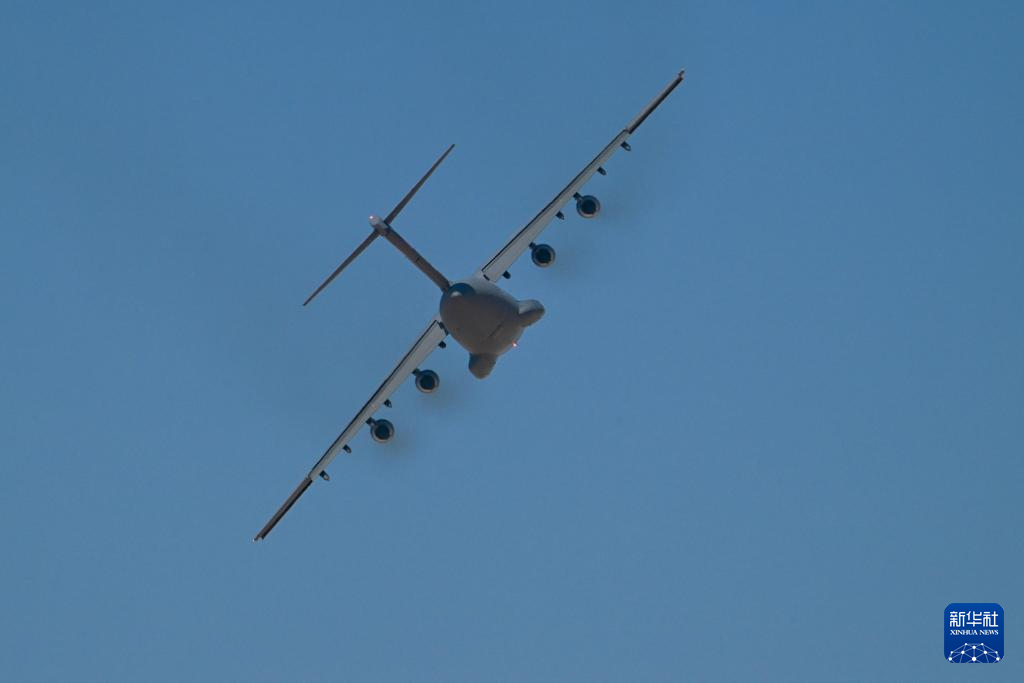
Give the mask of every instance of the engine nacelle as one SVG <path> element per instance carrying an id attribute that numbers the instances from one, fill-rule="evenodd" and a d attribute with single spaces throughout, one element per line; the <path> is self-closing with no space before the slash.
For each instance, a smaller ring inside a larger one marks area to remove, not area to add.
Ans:
<path id="1" fill-rule="evenodd" d="M 379 443 L 386 443 L 392 440 L 395 434 L 395 429 L 393 424 L 389 421 L 385 419 L 374 420 L 372 418 L 368 421 L 370 429 L 370 433 L 373 440 Z"/>
<path id="2" fill-rule="evenodd" d="M 416 388 L 423 393 L 432 393 L 438 389 L 440 382 L 439 374 L 431 370 L 418 370 L 414 370 Z"/>
<path id="3" fill-rule="evenodd" d="M 546 268 L 554 264 L 556 259 L 556 253 L 554 248 L 546 244 L 534 244 L 530 243 L 531 255 L 531 259 L 535 265 L 542 268 Z"/>
<path id="4" fill-rule="evenodd" d="M 585 219 L 590 219 L 595 217 L 601 212 L 601 205 L 598 199 L 592 195 L 577 196 L 576 210 L 578 214 Z"/>

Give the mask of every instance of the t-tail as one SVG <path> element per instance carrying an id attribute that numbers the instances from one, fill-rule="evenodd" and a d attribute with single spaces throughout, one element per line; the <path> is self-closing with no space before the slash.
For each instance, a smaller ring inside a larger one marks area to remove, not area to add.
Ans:
<path id="1" fill-rule="evenodd" d="M 391 243 L 444 292 L 450 285 L 449 280 L 443 275 L 390 226 L 392 222 L 452 150 L 454 143 L 439 157 L 426 173 L 401 200 L 384 219 L 372 214 L 368 219 L 373 229 L 360 245 L 328 276 L 302 304 L 307 305 L 322 291 L 351 263 L 378 237 L 382 236 Z"/>

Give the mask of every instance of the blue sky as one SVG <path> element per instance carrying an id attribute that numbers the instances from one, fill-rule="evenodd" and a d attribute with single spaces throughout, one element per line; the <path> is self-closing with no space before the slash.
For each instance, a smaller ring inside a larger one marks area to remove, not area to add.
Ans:
<path id="1" fill-rule="evenodd" d="M 389 681 L 961 680 L 964 672 L 941 659 L 941 611 L 950 602 L 999 602 L 1008 612 L 1007 656 L 988 676 L 1020 679 L 1021 544 L 1011 541 L 1022 521 L 1024 201 L 1020 180 L 1024 14 L 1017 3 L 517 3 L 512 5 L 387 3 L 9 3 L 0 12 L 0 441 L 3 445 L 0 673 L 5 680 L 334 680 Z M 593 223 L 571 216 L 543 236 L 559 253 L 553 269 L 517 263 L 508 290 L 544 302 L 548 313 L 482 383 L 470 376 L 456 344 L 430 358 L 443 386 L 431 397 L 406 384 L 394 396 L 395 443 L 377 447 L 364 433 L 263 544 L 249 541 L 436 312 L 436 290 L 394 250 L 377 243 L 308 309 L 301 300 L 367 234 L 366 215 L 388 211 L 450 142 L 457 148 L 395 224 L 449 278 L 469 274 L 558 191 L 684 65 L 688 79 L 589 186 L 606 208 Z"/>

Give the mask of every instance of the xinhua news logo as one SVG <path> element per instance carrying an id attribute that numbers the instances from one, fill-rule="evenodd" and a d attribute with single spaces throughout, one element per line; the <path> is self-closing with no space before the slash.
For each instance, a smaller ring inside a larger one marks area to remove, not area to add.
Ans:
<path id="1" fill-rule="evenodd" d="M 946 607 L 944 615 L 945 634 L 944 641 L 944 656 L 950 663 L 998 663 L 1004 656 L 1003 646 L 1004 642 L 1005 615 L 1001 606 L 995 603 L 952 603 Z"/>

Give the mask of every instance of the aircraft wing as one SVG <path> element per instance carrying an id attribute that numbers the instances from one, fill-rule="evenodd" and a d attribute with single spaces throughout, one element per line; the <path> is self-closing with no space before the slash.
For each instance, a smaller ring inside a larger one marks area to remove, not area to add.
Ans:
<path id="1" fill-rule="evenodd" d="M 478 274 L 493 282 L 501 277 L 506 271 L 541 233 L 569 201 L 620 147 L 628 149 L 626 142 L 631 135 L 684 78 L 684 71 L 680 71 L 666 87 L 557 195 L 523 228 L 512 237 L 510 241 L 479 269 Z"/>
<path id="2" fill-rule="evenodd" d="M 401 384 L 445 338 L 447 334 L 438 316 L 435 317 L 394 369 L 312 468 L 284 503 L 256 535 L 253 541 L 258 541 L 265 538 L 298 499 L 312 484 L 315 478 L 321 474 L 338 453 L 345 449 L 348 443 Z"/>

